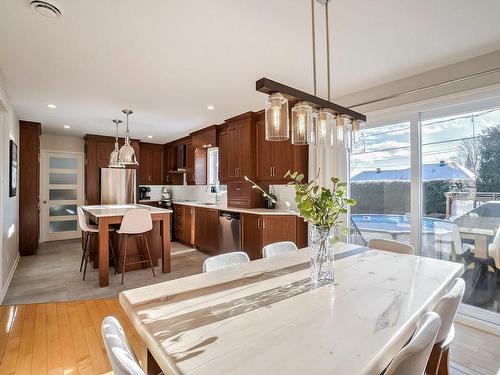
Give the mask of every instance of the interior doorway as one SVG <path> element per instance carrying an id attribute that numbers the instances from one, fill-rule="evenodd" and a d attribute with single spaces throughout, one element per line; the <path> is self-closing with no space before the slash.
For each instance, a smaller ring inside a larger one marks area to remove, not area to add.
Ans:
<path id="1" fill-rule="evenodd" d="M 40 214 L 41 218 L 40 223 L 40 242 L 77 238 L 81 236 L 81 232 L 78 225 L 77 207 L 83 203 L 83 154 L 79 153 L 41 151 L 41 159 L 40 190 L 41 201 Z"/>

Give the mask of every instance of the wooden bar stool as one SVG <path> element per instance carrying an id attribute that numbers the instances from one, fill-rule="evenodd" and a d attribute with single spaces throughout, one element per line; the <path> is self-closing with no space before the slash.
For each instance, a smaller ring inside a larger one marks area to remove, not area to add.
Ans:
<path id="1" fill-rule="evenodd" d="M 87 220 L 82 210 L 79 206 L 77 209 L 78 218 L 78 222 L 81 229 L 85 236 L 80 268 L 80 272 L 82 272 L 82 267 L 84 266 L 83 276 L 83 280 L 85 280 L 87 265 L 89 261 L 90 255 L 90 237 L 93 236 L 98 235 L 99 231 L 98 226 L 88 224 Z M 117 267 L 118 265 L 113 248 L 111 237 L 109 237 L 109 241 L 110 257 L 113 263 L 113 266 L 115 270 L 115 275 L 117 272 Z M 114 231 L 114 228 L 109 227 L 110 232 Z"/>
<path id="2" fill-rule="evenodd" d="M 127 265 L 138 264 L 144 264 L 149 263 L 154 277 L 155 277 L 155 273 L 147 240 L 145 236 L 146 232 L 150 231 L 153 227 L 151 215 L 149 211 L 145 209 L 134 209 L 127 211 L 123 217 L 120 227 L 117 233 L 122 235 L 122 238 L 120 242 L 120 253 L 123 253 L 122 270 L 122 279 L 121 284 L 123 284 L 125 271 Z M 139 244 L 139 248 L 141 260 L 127 263 L 128 238 L 137 236 Z M 142 241 L 144 241 L 147 254 L 147 258 L 146 260 Z"/>

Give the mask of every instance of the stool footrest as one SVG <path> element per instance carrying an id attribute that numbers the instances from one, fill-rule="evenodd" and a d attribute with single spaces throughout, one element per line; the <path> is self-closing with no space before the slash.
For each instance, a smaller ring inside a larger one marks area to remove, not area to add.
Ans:
<path id="1" fill-rule="evenodd" d="M 124 265 L 131 265 L 136 264 L 149 263 L 149 260 L 143 260 L 141 261 L 128 262 Z"/>

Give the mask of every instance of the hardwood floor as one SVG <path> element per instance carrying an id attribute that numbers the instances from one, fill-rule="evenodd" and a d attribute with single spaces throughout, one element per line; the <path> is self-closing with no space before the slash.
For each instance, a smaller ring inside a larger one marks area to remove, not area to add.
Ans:
<path id="1" fill-rule="evenodd" d="M 144 351 L 139 337 L 128 320 L 116 299 L 94 300 L 7 306 L 0 306 L 0 375 L 20 374 L 47 375 L 57 374 L 66 375 L 74 374 L 91 375 L 112 374 L 102 339 L 100 329 L 101 320 L 106 316 L 112 315 L 118 318 L 122 324 L 134 351 L 142 358 Z M 500 338 L 472 328 L 457 324 L 457 335 L 451 349 L 451 374 L 458 375 L 497 374 L 500 367 Z"/>

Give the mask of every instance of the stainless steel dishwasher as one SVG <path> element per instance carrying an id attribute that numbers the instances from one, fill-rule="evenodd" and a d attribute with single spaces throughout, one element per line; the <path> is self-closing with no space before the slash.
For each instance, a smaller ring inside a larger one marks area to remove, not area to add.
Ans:
<path id="1" fill-rule="evenodd" d="M 220 243 L 220 251 L 223 252 L 238 251 L 241 249 L 240 240 L 240 214 L 238 213 L 223 211 L 221 211 L 219 217 Z"/>

